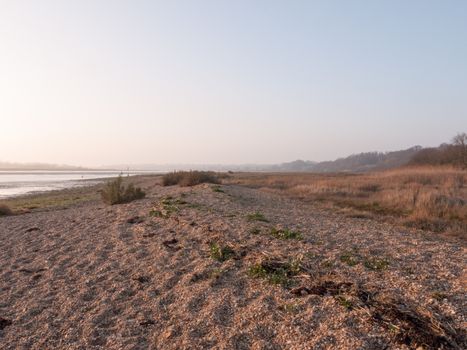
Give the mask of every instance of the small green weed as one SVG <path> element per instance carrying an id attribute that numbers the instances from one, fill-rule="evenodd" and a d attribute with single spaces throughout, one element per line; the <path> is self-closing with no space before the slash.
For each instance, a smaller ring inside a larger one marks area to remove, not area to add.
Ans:
<path id="1" fill-rule="evenodd" d="M 327 268 L 333 268 L 334 266 L 334 261 L 329 259 L 324 261 L 321 264 L 322 267 Z"/>
<path id="2" fill-rule="evenodd" d="M 263 261 L 255 264 L 250 267 L 248 271 L 249 276 L 256 278 L 266 279 L 270 284 L 278 285 L 279 284 L 285 287 L 290 287 L 293 283 L 292 278 L 296 275 L 301 271 L 301 263 L 299 259 L 294 259 L 289 261 L 285 262 L 270 260 Z"/>
<path id="3" fill-rule="evenodd" d="M 337 302 L 342 306 L 348 310 L 352 310 L 353 308 L 353 303 L 349 300 L 344 297 L 345 296 L 339 295 L 337 295 L 334 297 Z"/>
<path id="4" fill-rule="evenodd" d="M 221 193 L 225 193 L 225 192 L 221 187 L 217 185 L 218 186 L 212 186 L 211 188 L 213 192 Z"/>
<path id="5" fill-rule="evenodd" d="M 209 276 L 212 279 L 216 279 L 220 278 L 225 271 L 226 270 L 224 270 L 220 268 L 215 268 L 210 271 Z"/>
<path id="6" fill-rule="evenodd" d="M 210 244 L 210 256 L 211 258 L 220 262 L 223 262 L 235 256 L 235 252 L 231 247 L 227 245 L 223 246 L 220 245 L 216 242 L 214 242 Z"/>
<path id="7" fill-rule="evenodd" d="M 263 214 L 259 212 L 254 212 L 256 213 L 248 214 L 247 217 L 248 221 L 256 221 L 265 222 L 269 222 L 269 221 Z"/>
<path id="8" fill-rule="evenodd" d="M 371 258 L 366 258 L 364 261 L 364 266 L 369 269 L 375 271 L 382 271 L 386 269 L 389 265 L 389 261 L 385 259 L 381 258 L 373 257 L 369 257 Z"/>
<path id="9" fill-rule="evenodd" d="M 249 233 L 255 235 L 257 235 L 261 233 L 261 229 L 257 227 L 253 227 L 255 228 L 250 229 Z"/>
<path id="10" fill-rule="evenodd" d="M 349 266 L 355 266 L 359 264 L 360 262 L 360 257 L 357 255 L 351 252 L 346 252 L 340 256 L 340 261 L 348 265 Z"/>
<path id="11" fill-rule="evenodd" d="M 279 307 L 279 309 L 287 313 L 295 314 L 299 312 L 301 308 L 302 307 L 298 304 L 292 303 L 287 303 Z"/>
<path id="12" fill-rule="evenodd" d="M 295 239 L 299 240 L 303 238 L 300 232 L 287 229 L 280 229 L 272 228 L 270 232 L 271 235 L 276 238 L 284 240 L 291 239 Z"/>
<path id="13" fill-rule="evenodd" d="M 153 217 L 166 218 L 166 216 L 159 210 L 155 209 L 151 209 L 149 213 L 149 216 Z"/>
<path id="14" fill-rule="evenodd" d="M 435 292 L 431 294 L 432 298 L 438 301 L 442 301 L 448 297 L 449 296 L 445 293 L 441 292 Z"/>
<path id="15" fill-rule="evenodd" d="M 171 196 L 167 196 L 162 198 L 158 204 L 157 208 L 153 208 L 148 214 L 153 217 L 168 218 L 173 214 L 179 212 L 181 206 L 191 204 L 186 201 L 180 198 L 175 199 Z"/>

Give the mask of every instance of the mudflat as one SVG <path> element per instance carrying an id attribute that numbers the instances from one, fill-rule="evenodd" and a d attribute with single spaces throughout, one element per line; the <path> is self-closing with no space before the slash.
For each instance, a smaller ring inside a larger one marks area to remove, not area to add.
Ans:
<path id="1" fill-rule="evenodd" d="M 465 332 L 467 303 L 466 292 L 466 250 L 462 242 L 431 233 L 413 230 L 366 218 L 351 218 L 319 206 L 272 193 L 235 185 L 160 186 L 158 177 L 139 177 L 133 180 L 147 192 L 146 198 L 126 204 L 110 206 L 91 196 L 84 200 L 62 206 L 35 209 L 19 215 L 0 217 L 0 348 L 5 349 L 460 349 L 467 348 Z"/>

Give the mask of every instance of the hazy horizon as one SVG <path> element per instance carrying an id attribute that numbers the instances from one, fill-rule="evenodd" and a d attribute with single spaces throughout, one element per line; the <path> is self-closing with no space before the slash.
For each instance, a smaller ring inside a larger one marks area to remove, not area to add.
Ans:
<path id="1" fill-rule="evenodd" d="M 92 167 L 116 164 L 275 164 L 297 160 L 326 161 L 366 151 L 393 151 L 415 146 L 437 146 L 467 128 L 467 1 L 449 1 L 449 5 L 436 1 L 297 1 L 292 3 L 279 1 L 169 1 L 89 1 L 76 2 L 50 1 L 1 1 L 0 24 L 0 99 L 0 162 L 65 164 Z"/>

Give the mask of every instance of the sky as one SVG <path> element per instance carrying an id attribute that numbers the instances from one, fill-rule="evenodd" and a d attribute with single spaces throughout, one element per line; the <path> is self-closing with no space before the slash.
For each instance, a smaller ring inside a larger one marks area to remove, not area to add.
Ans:
<path id="1" fill-rule="evenodd" d="M 0 0 L 0 161 L 50 163 L 80 165 L 196 163 L 208 164 L 278 163 L 300 159 L 322 161 L 361 152 L 399 150 L 415 145 L 434 146 L 450 140 L 456 133 L 467 131 L 467 0 L 340 0 L 305 1 L 243 0 L 172 0 L 168 1 L 118 0 Z"/>

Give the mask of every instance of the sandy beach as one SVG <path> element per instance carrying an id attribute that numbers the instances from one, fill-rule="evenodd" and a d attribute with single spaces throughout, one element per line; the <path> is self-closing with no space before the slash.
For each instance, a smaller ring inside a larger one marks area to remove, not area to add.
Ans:
<path id="1" fill-rule="evenodd" d="M 375 349 L 466 349 L 466 248 L 460 241 L 431 233 L 413 230 L 365 218 L 350 218 L 318 206 L 268 192 L 235 185 L 160 186 L 160 178 L 147 176 L 133 179 L 147 194 L 146 198 L 126 204 L 110 206 L 91 196 L 85 200 L 63 206 L 32 209 L 19 215 L 0 217 L 0 349 Z M 215 246 L 231 249 L 220 259 L 215 258 Z M 291 232 L 299 233 L 288 240 L 280 234 Z"/>

